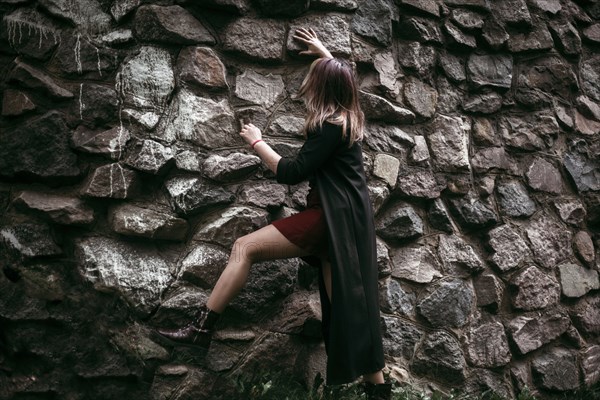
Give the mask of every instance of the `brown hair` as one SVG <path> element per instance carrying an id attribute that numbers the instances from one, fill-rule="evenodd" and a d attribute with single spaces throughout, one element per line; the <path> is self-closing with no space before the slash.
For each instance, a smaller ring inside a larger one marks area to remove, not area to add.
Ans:
<path id="1" fill-rule="evenodd" d="M 325 121 L 342 126 L 343 136 L 346 139 L 348 123 L 350 128 L 350 147 L 355 141 L 363 139 L 364 116 L 359 103 L 357 86 L 352 66 L 346 60 L 335 58 L 318 58 L 311 65 L 308 73 L 299 89 L 298 96 L 303 97 L 307 108 L 308 113 L 305 124 L 305 133 L 311 130 L 320 128 Z"/>

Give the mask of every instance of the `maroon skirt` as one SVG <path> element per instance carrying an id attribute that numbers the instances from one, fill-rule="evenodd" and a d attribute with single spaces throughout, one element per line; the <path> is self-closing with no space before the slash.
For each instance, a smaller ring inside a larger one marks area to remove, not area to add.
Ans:
<path id="1" fill-rule="evenodd" d="M 327 227 L 317 187 L 313 186 L 310 190 L 307 196 L 307 205 L 306 209 L 289 217 L 277 220 L 272 223 L 289 241 L 313 255 L 320 256 L 325 256 L 327 252 Z"/>

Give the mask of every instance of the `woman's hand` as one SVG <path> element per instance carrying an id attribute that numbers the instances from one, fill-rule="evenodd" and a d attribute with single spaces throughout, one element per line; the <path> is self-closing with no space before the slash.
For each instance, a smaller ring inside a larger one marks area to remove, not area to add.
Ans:
<path id="1" fill-rule="evenodd" d="M 262 139 L 262 134 L 259 128 L 258 128 L 251 123 L 247 123 L 249 124 L 243 124 L 242 128 L 240 132 L 240 136 L 250 145 L 257 140 Z"/>
<path id="2" fill-rule="evenodd" d="M 298 28 L 292 38 L 299 40 L 304 43 L 308 46 L 308 50 L 299 52 L 299 54 L 306 55 L 315 55 L 319 57 L 332 58 L 334 57 L 331 54 L 322 43 L 318 38 L 317 35 L 312 28 L 307 29 L 303 28 Z"/>

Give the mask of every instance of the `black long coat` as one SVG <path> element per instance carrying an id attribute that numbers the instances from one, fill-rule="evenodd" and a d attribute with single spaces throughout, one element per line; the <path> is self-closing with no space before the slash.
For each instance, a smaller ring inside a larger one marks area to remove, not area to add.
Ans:
<path id="1" fill-rule="evenodd" d="M 295 184 L 308 179 L 317 184 L 328 229 L 328 253 L 332 271 L 332 297 L 330 303 L 320 274 L 320 295 L 323 314 L 323 332 L 328 356 L 327 365 L 327 385 L 334 385 L 352 382 L 361 375 L 381 370 L 384 366 L 378 297 L 378 273 L 376 253 L 376 241 L 373 214 L 367 188 L 360 141 L 348 148 L 348 135 L 343 139 L 341 126 L 325 122 L 320 130 L 308 133 L 306 141 L 295 158 L 282 158 L 278 163 L 276 176 L 278 183 Z"/>

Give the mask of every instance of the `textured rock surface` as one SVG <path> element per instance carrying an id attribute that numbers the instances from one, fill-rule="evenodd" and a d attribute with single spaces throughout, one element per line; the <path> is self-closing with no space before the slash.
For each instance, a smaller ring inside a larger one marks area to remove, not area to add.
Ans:
<path id="1" fill-rule="evenodd" d="M 470 328 L 464 340 L 466 349 L 465 354 L 469 363 L 474 366 L 487 368 L 505 365 L 510 361 L 511 357 L 507 338 L 504 331 L 504 326 L 499 322 L 491 322 L 480 326 Z"/>
<path id="2" fill-rule="evenodd" d="M 474 300 L 474 294 L 471 287 L 461 280 L 453 280 L 440 283 L 430 294 L 419 300 L 417 304 L 417 310 L 423 316 L 435 327 L 459 327 L 465 324 L 469 319 Z"/>
<path id="3" fill-rule="evenodd" d="M 419 283 L 428 283 L 442 276 L 440 266 L 433 253 L 430 249 L 424 246 L 407 247 L 401 248 L 392 253 L 391 258 L 394 266 L 392 270 L 392 276 L 405 279 Z"/>
<path id="4" fill-rule="evenodd" d="M 115 207 L 109 211 L 108 219 L 111 226 L 114 231 L 124 235 L 147 237 L 153 239 L 184 240 L 187 234 L 188 226 L 187 221 L 164 212 L 156 211 L 144 207 L 131 204 L 124 204 Z"/>
<path id="5" fill-rule="evenodd" d="M 539 218 L 531 222 L 525 230 L 530 243 L 535 258 L 543 267 L 552 268 L 559 262 L 569 257 L 572 253 L 571 240 L 572 234 L 568 231 L 563 229 L 561 225 L 546 215 L 544 215 Z M 552 246 L 547 245 L 552 242 Z"/>
<path id="6" fill-rule="evenodd" d="M 519 266 L 531 253 L 526 243 L 520 234 L 515 229 L 508 225 L 503 225 L 494 229 L 489 231 L 489 244 L 494 252 L 491 257 L 491 262 L 504 272 L 513 269 Z"/>
<path id="7" fill-rule="evenodd" d="M 438 331 L 428 335 L 417 350 L 412 366 L 415 372 L 452 384 L 457 384 L 465 379 L 464 371 L 466 363 L 458 341 L 454 337 L 447 333 L 442 331 Z"/>
<path id="8" fill-rule="evenodd" d="M 550 342 L 558 337 L 566 331 L 570 325 L 570 321 L 567 315 L 556 313 L 550 313 L 539 317 L 531 317 L 521 316 L 514 319 L 509 322 L 507 329 L 520 352 L 524 354 L 539 348 L 545 344 Z"/>
<path id="9" fill-rule="evenodd" d="M 94 221 L 94 209 L 82 200 L 76 197 L 41 192 L 27 191 L 23 191 L 13 200 L 13 204 L 20 208 L 34 211 L 56 223 L 68 225 L 88 225 Z"/>
<path id="10" fill-rule="evenodd" d="M 591 290 L 600 289 L 600 283 L 597 271 L 584 268 L 576 264 L 567 263 L 559 265 L 559 269 L 561 285 L 563 295 L 567 297 L 579 297 L 583 296 Z"/>
<path id="11" fill-rule="evenodd" d="M 551 275 L 546 274 L 535 266 L 530 266 L 520 272 L 511 279 L 510 283 L 512 290 L 511 300 L 514 307 L 526 310 L 532 310 L 544 308 L 558 303 L 560 299 L 560 286 L 557 280 Z"/>

